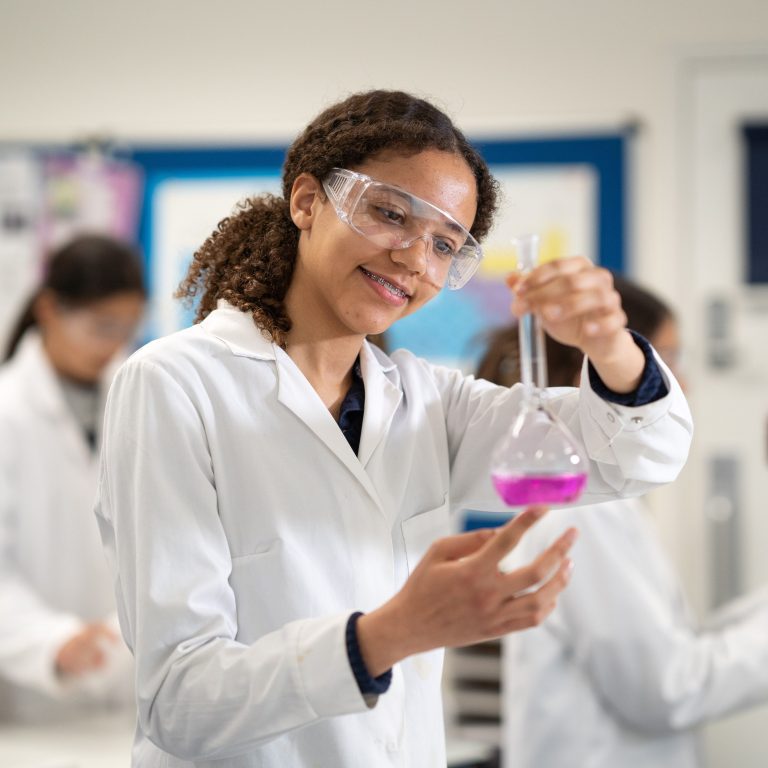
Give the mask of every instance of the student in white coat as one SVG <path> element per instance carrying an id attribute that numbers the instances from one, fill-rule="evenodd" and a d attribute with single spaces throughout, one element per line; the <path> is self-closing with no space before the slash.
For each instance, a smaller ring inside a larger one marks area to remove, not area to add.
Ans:
<path id="1" fill-rule="evenodd" d="M 768 698 L 768 592 L 762 591 L 723 608 L 704 628 L 696 625 L 678 582 L 639 499 L 627 499 L 554 511 L 531 531 L 512 558 L 524 562 L 572 526 L 581 534 L 572 551 L 575 576 L 554 610 L 541 626 L 504 639 L 503 709 L 504 765 L 508 768 L 694 768 L 701 765 L 695 727 Z M 630 326 L 648 338 L 674 371 L 679 354 L 679 341 L 674 314 L 656 297 L 630 281 L 615 279 Z M 496 381 L 515 380 L 516 330 L 499 333 L 477 374 Z M 578 380 L 581 361 L 577 352 L 548 339 L 551 384 L 567 384 Z M 505 362 L 513 364 L 510 372 L 504 375 Z"/>
<path id="2" fill-rule="evenodd" d="M 0 369 L 0 719 L 44 721 L 78 711 L 73 703 L 102 702 L 114 697 L 118 671 L 129 670 L 130 657 L 117 633 L 114 598 L 107 565 L 92 512 L 98 477 L 98 446 L 106 391 L 105 373 L 114 356 L 133 337 L 145 303 L 140 262 L 132 249 L 109 238 L 89 235 L 77 238 L 54 253 L 47 263 L 43 283 L 28 303 L 10 337 L 6 362 Z"/>
<path id="3" fill-rule="evenodd" d="M 567 581 L 570 532 L 531 564 L 502 575 L 497 563 L 544 510 L 532 508 L 502 529 L 448 537 L 450 511 L 465 507 L 502 509 L 489 481 L 489 449 L 507 427 L 521 394 L 419 360 L 403 350 L 387 356 L 364 341 L 448 289 L 461 287 L 476 269 L 496 204 L 496 186 L 486 165 L 446 115 L 427 102 L 401 92 L 374 91 L 351 96 L 321 113 L 291 145 L 283 168 L 283 197 L 254 197 L 223 221 L 195 255 L 181 294 L 200 297 L 197 325 L 143 347 L 118 371 L 107 408 L 98 515 L 107 551 L 115 569 L 121 626 L 136 659 L 139 716 L 133 766 L 444 767 L 446 762 L 440 689 L 442 650 L 539 623 Z M 594 385 L 564 392 L 555 406 L 585 441 L 592 463 L 588 497 L 636 494 L 676 476 L 688 451 L 691 427 L 687 405 L 671 374 L 624 330 L 625 319 L 608 274 L 584 259 L 568 259 L 533 272 L 515 303 L 515 311 L 548 308 L 550 330 L 591 356 Z M 654 391 L 647 399 L 636 399 L 642 385 Z"/>

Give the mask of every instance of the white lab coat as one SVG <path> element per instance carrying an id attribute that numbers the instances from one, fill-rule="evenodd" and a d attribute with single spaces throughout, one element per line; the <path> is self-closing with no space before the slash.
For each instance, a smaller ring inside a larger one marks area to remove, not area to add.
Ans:
<path id="1" fill-rule="evenodd" d="M 54 659 L 60 646 L 83 627 L 83 622 L 114 619 L 115 605 L 109 571 L 92 512 L 98 477 L 98 463 L 67 403 L 36 331 L 27 333 L 13 358 L 0 369 L 0 718 L 30 721 L 74 714 L 78 706 L 124 698 L 129 656 L 122 643 L 109 654 L 109 666 L 100 672 L 64 684 L 55 674 Z"/>
<path id="2" fill-rule="evenodd" d="M 571 554 L 575 565 L 572 581 L 543 625 L 504 639 L 504 768 L 693 768 L 700 765 L 694 726 L 768 698 L 768 592 L 757 593 L 722 610 L 709 628 L 696 628 L 678 582 L 637 499 L 625 499 L 592 506 L 555 510 L 527 533 L 511 560 L 519 564 L 532 558 L 570 525 L 581 531 Z"/>
<path id="3" fill-rule="evenodd" d="M 247 314 L 222 302 L 202 323 L 141 348 L 118 372 L 107 405 L 98 515 L 106 548 L 115 568 L 120 622 L 136 657 L 139 721 L 132 765 L 147 768 L 191 766 L 334 767 L 446 766 L 440 690 L 442 651 L 411 657 L 396 666 L 390 690 L 370 709 L 359 691 L 346 656 L 344 629 L 352 610 L 371 611 L 397 592 L 431 541 L 449 530 L 449 510 L 461 508 L 503 509 L 490 484 L 488 458 L 491 448 L 507 426 L 520 394 L 427 363 L 401 351 L 389 358 L 366 343 L 360 354 L 367 401 L 359 453 L 355 455 L 326 407 L 287 354 L 262 336 Z M 589 492 L 592 498 L 642 492 L 654 484 L 674 479 L 684 461 L 692 432 L 687 404 L 674 381 L 668 398 L 634 410 L 603 403 L 590 389 L 568 391 L 555 405 L 575 430 L 582 433 L 593 461 Z"/>

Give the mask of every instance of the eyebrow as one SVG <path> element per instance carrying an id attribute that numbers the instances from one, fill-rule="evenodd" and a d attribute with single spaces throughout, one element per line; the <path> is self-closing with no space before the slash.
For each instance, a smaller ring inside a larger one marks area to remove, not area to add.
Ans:
<path id="1" fill-rule="evenodd" d="M 415 200 L 441 213 L 445 218 L 445 222 L 452 231 L 465 237 L 470 235 L 469 230 L 465 228 L 434 205 L 416 195 L 400 189 L 394 186 L 379 182 L 385 186 L 389 187 L 391 191 L 404 199 Z"/>

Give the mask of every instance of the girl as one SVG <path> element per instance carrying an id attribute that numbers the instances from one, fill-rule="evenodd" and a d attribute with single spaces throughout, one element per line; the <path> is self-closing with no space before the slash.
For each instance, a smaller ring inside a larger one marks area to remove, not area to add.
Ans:
<path id="1" fill-rule="evenodd" d="M 489 479 L 488 456 L 519 402 L 520 395 L 399 352 L 387 356 L 364 341 L 434 298 L 442 288 L 459 289 L 477 268 L 496 203 L 496 186 L 483 160 L 446 116 L 429 103 L 401 92 L 376 91 L 354 95 L 322 112 L 290 146 L 283 171 L 283 196 L 254 198 L 219 226 L 197 253 L 180 293 L 200 297 L 198 325 L 144 347 L 119 373 L 110 397 L 97 515 L 116 576 L 121 625 L 136 658 L 139 716 L 134 766 L 445 766 L 440 687 L 442 648 L 502 634 L 541 622 L 567 581 L 570 531 L 530 565 L 503 575 L 497 563 L 544 510 L 532 508 L 495 534 L 487 531 L 443 538 L 453 508 L 500 509 Z M 634 494 L 677 475 L 691 439 L 687 407 L 673 379 L 630 336 L 608 274 L 581 258 L 541 267 L 519 291 L 515 311 L 545 310 L 558 337 L 589 354 L 601 397 L 588 385 L 561 398 L 555 407 L 583 437 L 593 461 L 591 495 Z M 654 402 L 637 401 L 637 389 L 650 381 Z"/>
<path id="2" fill-rule="evenodd" d="M 87 688 L 101 702 L 115 694 L 115 678 L 107 674 L 107 658 L 117 663 L 120 645 L 116 621 L 109 621 L 115 605 L 92 511 L 97 482 L 97 454 L 109 366 L 117 354 L 133 337 L 146 302 L 139 258 L 131 248 L 103 236 L 80 236 L 51 255 L 41 286 L 30 299 L 11 336 L 5 365 L 0 370 L 0 663 L 0 712 L 4 718 L 46 720 L 74 711 L 72 699 L 84 696 Z"/>

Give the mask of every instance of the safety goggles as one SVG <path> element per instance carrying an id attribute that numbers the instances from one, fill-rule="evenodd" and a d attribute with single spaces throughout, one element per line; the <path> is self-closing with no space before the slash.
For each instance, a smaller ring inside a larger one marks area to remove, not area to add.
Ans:
<path id="1" fill-rule="evenodd" d="M 78 309 L 61 306 L 61 317 L 68 332 L 81 340 L 96 343 L 127 343 L 135 337 L 137 330 L 136 323 L 132 323 L 107 316 L 101 316 L 93 313 L 87 309 Z"/>
<path id="2" fill-rule="evenodd" d="M 464 286 L 476 271 L 482 258 L 482 248 L 469 231 L 448 214 L 428 202 L 397 187 L 377 181 L 366 175 L 345 169 L 333 168 L 322 182 L 327 195 L 340 219 L 356 232 L 378 246 L 390 250 L 407 249 L 418 240 L 425 240 L 428 246 L 427 273 L 436 285 L 448 284 L 449 289 L 456 290 Z"/>

